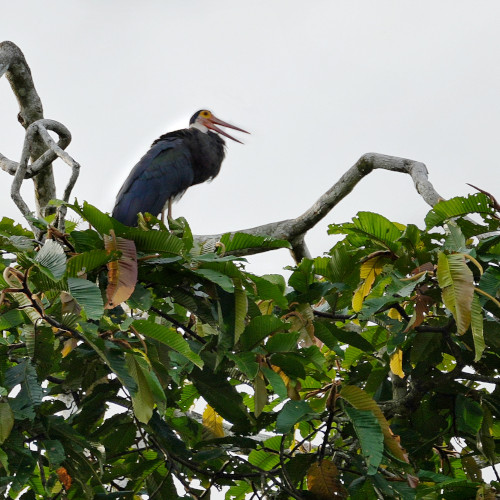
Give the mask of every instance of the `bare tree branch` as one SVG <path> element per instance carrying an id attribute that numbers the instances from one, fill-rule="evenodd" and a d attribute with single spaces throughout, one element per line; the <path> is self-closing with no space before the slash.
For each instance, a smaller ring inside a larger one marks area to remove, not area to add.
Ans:
<path id="1" fill-rule="evenodd" d="M 68 129 L 60 123 L 53 120 L 43 119 L 35 122 L 27 128 L 20 164 L 19 162 L 14 173 L 14 180 L 11 187 L 11 197 L 16 204 L 23 215 L 27 218 L 31 215 L 31 211 L 22 198 L 20 193 L 21 185 L 25 178 L 29 178 L 39 174 L 45 168 L 49 168 L 53 159 L 59 157 L 72 168 L 72 173 L 64 192 L 63 196 L 63 200 L 67 202 L 78 177 L 80 166 L 63 148 L 67 146 L 71 140 L 71 135 Z M 30 154 L 38 136 L 49 149 L 32 164 L 28 165 Z M 59 210 L 57 226 L 63 231 L 64 218 L 66 211 L 66 206 L 61 206 Z M 53 139 L 48 132 L 48 130 L 54 131 L 60 136 L 57 144 Z M 30 222 L 31 226 L 36 235 L 39 231 Z"/>
<path id="2" fill-rule="evenodd" d="M 20 108 L 18 120 L 26 129 L 34 122 L 43 118 L 43 106 L 34 85 L 30 69 L 22 52 L 15 44 L 9 41 L 5 41 L 0 44 L 0 77 L 5 74 L 18 101 Z M 49 201 L 54 198 L 56 191 L 52 168 L 50 165 L 45 168 L 34 178 L 36 206 L 36 212 L 43 215 Z M 38 159 L 48 149 L 40 138 L 36 138 L 31 151 L 32 160 Z M 13 162 L 1 155 L 0 164 L 3 169 L 8 171 L 13 169 Z"/>
<path id="3" fill-rule="evenodd" d="M 255 235 L 268 236 L 289 241 L 292 246 L 292 254 L 296 262 L 310 255 L 304 240 L 306 233 L 328 214 L 340 201 L 352 191 L 359 181 L 376 169 L 380 169 L 403 173 L 410 175 L 417 191 L 432 208 L 441 198 L 429 181 L 427 168 L 423 163 L 412 160 L 375 153 L 366 153 L 327 191 L 305 212 L 296 218 L 275 222 L 252 228 L 236 231 Z M 217 241 L 221 238 L 222 234 L 196 236 L 197 242 Z M 240 255 L 247 255 L 259 253 L 271 250 L 268 248 L 253 248 L 233 253 Z"/>

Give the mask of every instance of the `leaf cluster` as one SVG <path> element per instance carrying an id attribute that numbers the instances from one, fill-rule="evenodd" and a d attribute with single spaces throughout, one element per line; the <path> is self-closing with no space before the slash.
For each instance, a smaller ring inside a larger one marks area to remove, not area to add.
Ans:
<path id="1" fill-rule="evenodd" d="M 426 229 L 398 224 L 371 212 L 360 212 L 352 222 L 330 226 L 329 233 L 343 236 L 325 256 L 304 260 L 292 269 L 288 281 L 281 275 L 257 276 L 245 270 L 245 260 L 230 253 L 251 247 L 286 248 L 287 242 L 244 234 L 224 235 L 218 245 L 196 243 L 185 219 L 172 220 L 168 229 L 154 217 L 143 217 L 138 228 L 127 228 L 89 204 L 70 206 L 91 228 L 69 227 L 67 235 L 50 230 L 44 245 L 8 218 L 0 221 L 1 325 L 0 352 L 0 489 L 7 498 L 170 498 L 210 498 L 211 491 L 225 487 L 226 499 L 261 498 L 325 499 L 330 498 L 473 498 L 480 494 L 492 498 L 498 483 L 485 484 L 480 469 L 498 461 L 500 401 L 498 370 L 500 349 L 500 249 L 499 222 L 489 197 L 482 194 L 438 203 L 426 218 Z"/>

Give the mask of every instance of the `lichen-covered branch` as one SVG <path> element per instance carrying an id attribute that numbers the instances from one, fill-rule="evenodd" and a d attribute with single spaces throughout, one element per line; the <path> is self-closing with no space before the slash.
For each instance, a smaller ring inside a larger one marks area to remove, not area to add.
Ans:
<path id="1" fill-rule="evenodd" d="M 302 214 L 294 219 L 289 219 L 271 223 L 252 228 L 234 231 L 286 240 L 290 242 L 294 259 L 297 263 L 303 258 L 310 255 L 304 240 L 306 233 L 328 214 L 340 201 L 352 191 L 359 181 L 376 169 L 381 169 L 410 175 L 419 194 L 432 208 L 441 198 L 429 181 L 427 168 L 423 163 L 408 159 L 375 153 L 367 153 L 360 158 L 347 172 L 307 210 Z M 222 234 L 212 235 L 196 236 L 196 241 L 203 242 L 212 240 L 218 241 Z M 247 255 L 259 253 L 270 250 L 268 248 L 251 248 L 237 254 L 242 255 Z"/>
<path id="2" fill-rule="evenodd" d="M 5 74 L 17 99 L 20 109 L 17 120 L 27 129 L 32 123 L 43 118 L 43 107 L 39 96 L 35 88 L 30 69 L 22 52 L 13 42 L 5 41 L 0 44 L 0 77 Z M 55 197 L 56 190 L 52 168 L 50 163 L 34 177 L 36 206 L 37 213 L 43 215 L 49 201 Z M 36 160 L 46 152 L 47 148 L 43 141 L 37 136 L 30 150 L 32 161 Z M 0 160 L 0 166 L 6 171 L 12 170 L 14 163 L 1 155 Z"/>
<path id="3" fill-rule="evenodd" d="M 72 173 L 63 194 L 63 200 L 67 202 L 78 177 L 80 166 L 63 148 L 67 146 L 71 140 L 71 135 L 68 129 L 60 123 L 53 120 L 43 119 L 35 122 L 31 125 L 27 129 L 20 163 L 16 165 L 14 172 L 8 171 L 14 174 L 14 180 L 11 187 L 11 197 L 16 204 L 23 215 L 27 218 L 31 215 L 31 211 L 28 206 L 24 201 L 20 193 L 22 183 L 26 178 L 30 178 L 39 174 L 45 168 L 50 167 L 51 163 L 55 158 L 59 157 L 72 168 Z M 28 163 L 32 149 L 37 139 L 42 141 L 49 149 L 34 162 L 30 166 Z M 56 225 L 60 230 L 63 230 L 64 218 L 66 211 L 66 207 L 62 205 L 59 209 Z M 59 139 L 57 144 L 48 132 L 48 130 L 58 133 Z M 30 223 L 33 230 L 38 235 L 38 230 Z"/>

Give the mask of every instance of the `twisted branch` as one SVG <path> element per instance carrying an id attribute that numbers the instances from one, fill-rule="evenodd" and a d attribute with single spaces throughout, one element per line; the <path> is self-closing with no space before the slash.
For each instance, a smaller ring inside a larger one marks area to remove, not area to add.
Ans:
<path id="1" fill-rule="evenodd" d="M 30 69 L 22 51 L 13 42 L 5 41 L 0 44 L 0 77 L 5 74 L 17 99 L 20 109 L 17 119 L 26 130 L 32 123 L 43 118 L 43 107 L 39 96 L 35 88 Z M 36 206 L 37 213 L 43 214 L 47 205 L 51 199 L 55 198 L 56 189 L 51 165 L 49 164 L 34 178 Z M 36 138 L 31 151 L 33 161 L 39 158 L 47 149 L 42 141 Z M 1 164 L 12 169 L 13 163 L 2 155 L 0 159 Z"/>
<path id="2" fill-rule="evenodd" d="M 22 198 L 20 194 L 21 185 L 25 178 L 33 178 L 35 185 L 36 213 L 40 216 L 44 216 L 50 200 L 56 198 L 56 192 L 52 166 L 52 162 L 59 157 L 72 168 L 72 174 L 64 191 L 63 200 L 68 201 L 79 174 L 79 164 L 64 151 L 71 141 L 71 135 L 68 129 L 60 123 L 53 120 L 44 119 L 42 103 L 35 89 L 30 69 L 22 52 L 13 42 L 5 41 L 0 44 L 0 77 L 5 74 L 19 103 L 20 109 L 18 120 L 26 129 L 26 133 L 20 163 L 13 161 L 0 154 L 0 168 L 15 177 L 11 189 L 11 196 L 23 215 L 28 219 L 32 212 Z M 66 207 L 59 207 L 56 225 L 60 230 L 64 231 L 64 218 L 66 211 Z M 57 144 L 50 135 L 47 130 L 55 132 L 59 137 Z M 36 236 L 40 231 L 29 223 Z M 28 164 L 31 156 L 32 163 Z"/>
<path id="3" fill-rule="evenodd" d="M 72 173 L 63 194 L 63 200 L 67 202 L 78 177 L 80 166 L 74 159 L 63 150 L 69 143 L 71 139 L 71 135 L 68 129 L 60 123 L 53 120 L 41 119 L 30 125 L 27 129 L 20 162 L 17 166 L 15 172 L 8 172 L 15 175 L 11 188 L 11 196 L 21 212 L 27 219 L 36 235 L 39 231 L 31 222 L 29 218 L 31 211 L 20 194 L 21 186 L 25 178 L 33 177 L 37 175 L 44 169 L 49 167 L 54 158 L 59 157 L 72 168 Z M 49 149 L 32 164 L 28 166 L 28 160 L 38 136 Z M 64 216 L 66 212 L 66 206 L 59 207 L 58 220 L 58 228 L 63 231 Z M 47 131 L 49 130 L 56 132 L 59 136 L 59 141 L 56 143 Z"/>

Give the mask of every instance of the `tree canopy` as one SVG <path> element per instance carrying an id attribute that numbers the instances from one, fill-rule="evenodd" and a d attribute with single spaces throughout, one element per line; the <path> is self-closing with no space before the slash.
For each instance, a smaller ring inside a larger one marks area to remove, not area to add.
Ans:
<path id="1" fill-rule="evenodd" d="M 281 275 L 257 276 L 247 272 L 239 251 L 255 247 L 277 248 L 290 245 L 284 241 L 238 233 L 224 235 L 215 248 L 196 244 L 185 219 L 172 221 L 170 231 L 153 217 L 143 219 L 141 228 L 127 228 L 87 203 L 70 206 L 92 229 L 68 224 L 67 234 L 49 228 L 44 246 L 31 233 L 5 218 L 0 222 L 2 285 L 0 364 L 0 439 L 1 489 L 12 498 L 165 498 L 210 498 L 210 492 L 226 486 L 226 499 L 259 498 L 477 498 L 494 498 L 497 483 L 485 484 L 480 469 L 498 461 L 500 398 L 498 393 L 500 246 L 494 200 L 483 194 L 440 202 L 427 214 L 425 229 L 393 222 L 372 212 L 359 212 L 352 222 L 330 226 L 330 234 L 343 235 L 327 254 L 295 265 L 287 283 Z M 49 226 L 43 219 L 32 221 L 40 227 Z"/>

